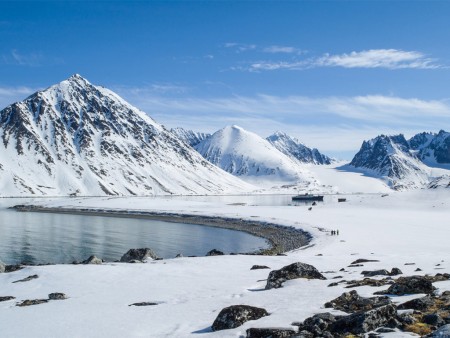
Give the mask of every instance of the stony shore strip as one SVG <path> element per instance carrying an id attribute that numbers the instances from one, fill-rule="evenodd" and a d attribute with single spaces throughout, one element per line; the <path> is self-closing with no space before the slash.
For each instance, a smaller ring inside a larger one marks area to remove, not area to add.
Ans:
<path id="1" fill-rule="evenodd" d="M 252 235 L 267 239 L 269 247 L 255 252 L 245 253 L 246 254 L 273 255 L 281 254 L 308 245 L 312 238 L 311 234 L 301 229 L 267 222 L 248 220 L 237 218 L 231 218 L 220 216 L 209 216 L 186 214 L 171 213 L 150 211 L 89 208 L 73 208 L 51 207 L 32 205 L 17 205 L 11 208 L 21 212 L 32 212 L 51 213 L 108 217 L 131 218 L 136 218 L 163 221 L 168 222 L 193 224 L 242 231 Z"/>

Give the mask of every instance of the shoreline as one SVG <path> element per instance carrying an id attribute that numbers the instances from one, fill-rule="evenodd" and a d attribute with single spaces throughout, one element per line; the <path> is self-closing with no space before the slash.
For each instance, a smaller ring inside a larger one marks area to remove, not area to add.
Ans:
<path id="1" fill-rule="evenodd" d="M 242 219 L 217 216 L 209 216 L 148 211 L 141 211 L 113 209 L 85 208 L 75 208 L 47 207 L 32 205 L 17 205 L 10 208 L 20 212 L 32 212 L 95 216 L 126 218 L 134 218 L 154 220 L 175 223 L 181 223 L 201 225 L 245 232 L 252 235 L 266 239 L 269 245 L 268 248 L 252 252 L 237 254 L 258 255 L 277 255 L 303 247 L 308 245 L 312 239 L 312 235 L 304 230 L 268 222 L 256 221 Z"/>

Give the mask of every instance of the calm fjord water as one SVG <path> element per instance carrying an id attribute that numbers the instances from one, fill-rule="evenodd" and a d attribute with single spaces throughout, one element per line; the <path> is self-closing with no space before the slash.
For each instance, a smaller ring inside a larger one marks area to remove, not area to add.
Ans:
<path id="1" fill-rule="evenodd" d="M 93 254 L 108 261 L 118 260 L 129 248 L 150 247 L 161 257 L 167 258 L 174 257 L 178 254 L 203 256 L 210 250 L 215 248 L 227 253 L 234 252 L 248 252 L 268 247 L 264 239 L 243 232 L 191 224 L 171 223 L 151 220 L 107 217 L 41 213 L 19 212 L 7 209 L 6 206 L 23 203 L 23 201 L 0 200 L 0 260 L 8 264 L 13 264 L 23 262 L 35 264 L 46 263 L 70 263 L 75 260 L 84 260 Z"/>

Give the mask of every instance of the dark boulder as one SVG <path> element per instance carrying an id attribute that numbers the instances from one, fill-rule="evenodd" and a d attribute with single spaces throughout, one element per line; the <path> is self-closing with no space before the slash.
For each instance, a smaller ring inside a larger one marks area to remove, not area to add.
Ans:
<path id="1" fill-rule="evenodd" d="M 397 311 L 394 305 L 391 304 L 384 306 L 365 312 L 360 312 L 349 315 L 348 316 L 338 317 L 336 321 L 332 323 L 329 330 L 332 334 L 336 335 L 348 333 L 357 334 L 367 333 L 380 327 L 387 326 L 391 327 L 392 322 L 396 323 Z"/>
<path id="2" fill-rule="evenodd" d="M 121 257 L 120 262 L 124 262 L 141 261 L 141 262 L 149 258 L 154 259 L 158 258 L 156 254 L 149 248 L 140 248 L 138 249 L 131 249 L 129 250 Z"/>
<path id="3" fill-rule="evenodd" d="M 250 270 L 266 269 L 270 269 L 270 267 L 263 265 L 253 265 Z"/>
<path id="4" fill-rule="evenodd" d="M 398 268 L 394 268 L 396 267 L 392 268 L 390 274 L 388 275 L 393 276 L 399 275 L 404 273 Z"/>
<path id="5" fill-rule="evenodd" d="M 15 299 L 15 297 L 11 296 L 3 296 L 1 297 L 0 298 L 0 302 L 7 301 Z"/>
<path id="6" fill-rule="evenodd" d="M 267 282 L 265 289 L 280 288 L 285 281 L 295 279 L 301 278 L 312 279 L 318 279 L 325 280 L 326 278 L 313 266 L 305 263 L 297 262 L 284 267 L 278 270 L 274 270 L 270 272 L 268 277 Z"/>
<path id="7" fill-rule="evenodd" d="M 83 264 L 102 264 L 103 260 L 99 258 L 94 255 L 91 256 L 87 259 L 81 262 Z"/>
<path id="8" fill-rule="evenodd" d="M 215 256 L 224 255 L 224 253 L 223 252 L 216 249 L 213 249 L 207 253 L 206 256 Z"/>
<path id="9" fill-rule="evenodd" d="M 326 313 L 320 313 L 308 318 L 302 323 L 291 323 L 299 327 L 299 332 L 305 332 L 304 336 L 305 335 L 307 336 L 306 332 L 309 332 L 312 337 L 324 337 L 329 330 L 330 326 L 336 321 L 336 317 L 328 312 Z"/>
<path id="10" fill-rule="evenodd" d="M 20 303 L 16 304 L 16 306 L 21 307 L 23 307 L 28 306 L 41 304 L 46 303 L 50 300 L 47 299 L 37 299 L 33 300 L 25 300 Z"/>
<path id="11" fill-rule="evenodd" d="M 50 293 L 48 296 L 49 299 L 52 300 L 64 300 L 68 298 L 64 293 Z"/>
<path id="12" fill-rule="evenodd" d="M 280 338 L 291 337 L 295 335 L 296 333 L 297 332 L 291 329 L 281 328 L 251 328 L 246 330 L 246 338 Z"/>
<path id="13" fill-rule="evenodd" d="M 375 294 L 386 294 L 397 295 L 416 294 L 423 293 L 428 294 L 432 294 L 435 289 L 430 281 L 426 277 L 420 276 L 412 276 L 408 277 L 401 277 L 396 280 L 394 284 L 393 284 L 385 291 L 376 292 Z"/>
<path id="14" fill-rule="evenodd" d="M 212 325 L 212 330 L 216 331 L 235 328 L 240 326 L 246 322 L 252 320 L 256 320 L 269 315 L 269 314 L 265 309 L 246 305 L 234 305 L 225 308 L 221 310 L 217 317 Z"/>
<path id="15" fill-rule="evenodd" d="M 362 271 L 361 274 L 362 274 L 366 277 L 371 277 L 379 275 L 389 276 L 390 275 L 389 271 L 388 271 L 384 269 L 380 269 L 382 270 L 366 271 Z"/>
<path id="16" fill-rule="evenodd" d="M 332 308 L 346 312 L 351 313 L 362 311 L 367 311 L 379 307 L 391 304 L 392 303 L 389 297 L 384 296 L 378 297 L 373 297 L 369 298 L 361 297 L 354 289 L 353 291 L 344 293 L 340 296 L 324 305 L 327 308 Z"/>
<path id="17" fill-rule="evenodd" d="M 5 272 L 9 273 L 10 272 L 14 272 L 20 270 L 24 268 L 22 265 L 18 264 L 13 264 L 15 265 L 6 265 Z"/>
<path id="18" fill-rule="evenodd" d="M 414 299 L 398 305 L 398 309 L 402 310 L 406 309 L 410 309 L 422 311 L 425 311 L 434 305 L 435 303 L 433 299 L 430 295 L 427 295 L 427 296 L 419 298 Z"/>
<path id="19" fill-rule="evenodd" d="M 358 259 L 354 261 L 350 264 L 357 264 L 369 262 L 379 262 L 379 260 L 363 259 Z"/>
<path id="20" fill-rule="evenodd" d="M 436 313 L 431 313 L 433 314 L 428 314 L 423 316 L 423 322 L 430 325 L 438 327 L 442 326 L 446 324 L 444 320 L 440 315 Z"/>

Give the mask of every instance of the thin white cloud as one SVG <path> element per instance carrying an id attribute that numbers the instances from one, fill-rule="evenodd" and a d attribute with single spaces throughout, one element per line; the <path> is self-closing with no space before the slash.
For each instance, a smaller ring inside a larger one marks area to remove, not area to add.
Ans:
<path id="1" fill-rule="evenodd" d="M 242 69 L 253 71 L 261 71 L 280 70 L 284 69 L 291 70 L 299 70 L 311 68 L 322 67 L 362 68 L 381 68 L 394 70 L 395 69 L 432 69 L 443 68 L 443 66 L 437 63 L 437 59 L 431 58 L 420 52 L 416 51 L 406 51 L 394 49 L 373 49 L 358 52 L 354 51 L 350 53 L 339 54 L 335 55 L 329 54 L 325 54 L 319 57 L 314 57 L 306 59 L 291 61 L 264 61 L 254 62 L 248 67 Z"/>
<path id="2" fill-rule="evenodd" d="M 287 53 L 285 54 L 297 53 L 301 52 L 300 50 L 294 47 L 289 46 L 285 46 L 274 45 L 270 46 L 263 48 L 263 52 L 276 54 L 277 53 Z"/>
<path id="3" fill-rule="evenodd" d="M 225 43 L 224 46 L 226 48 L 232 48 L 236 50 L 236 52 L 243 52 L 251 50 L 255 50 L 257 47 L 257 45 L 253 44 L 238 43 L 232 42 L 228 42 L 230 43 Z"/>
<path id="4" fill-rule="evenodd" d="M 0 109 L 2 109 L 7 106 L 15 102 L 20 101 L 22 100 L 36 91 L 38 90 L 36 89 L 35 89 L 27 87 L 20 86 L 22 87 L 1 87 L 0 85 Z"/>

